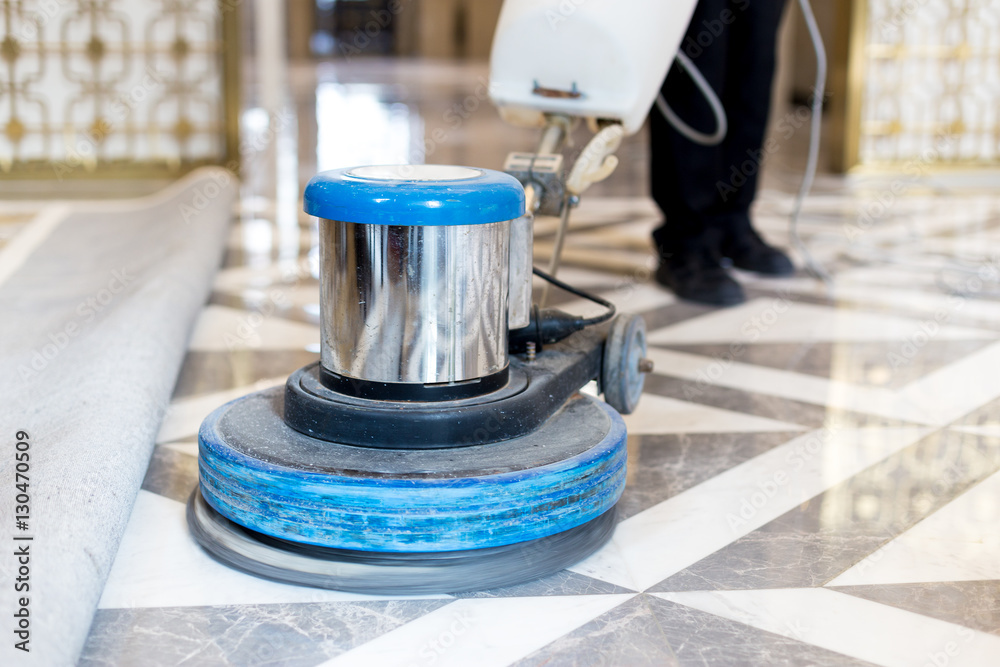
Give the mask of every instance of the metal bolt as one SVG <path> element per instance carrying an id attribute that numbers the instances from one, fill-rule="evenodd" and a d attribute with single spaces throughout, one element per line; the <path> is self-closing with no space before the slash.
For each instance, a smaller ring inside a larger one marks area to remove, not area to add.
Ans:
<path id="1" fill-rule="evenodd" d="M 534 361 L 536 357 L 536 344 L 533 340 L 526 343 L 526 360 L 529 364 Z"/>
<path id="2" fill-rule="evenodd" d="M 641 358 L 638 362 L 638 371 L 643 374 L 652 373 L 654 369 L 654 363 L 651 359 L 645 358 Z"/>

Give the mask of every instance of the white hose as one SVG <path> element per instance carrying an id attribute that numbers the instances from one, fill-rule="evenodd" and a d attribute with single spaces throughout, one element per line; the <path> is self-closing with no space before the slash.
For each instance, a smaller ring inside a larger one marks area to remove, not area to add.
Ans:
<path id="1" fill-rule="evenodd" d="M 714 146 L 722 142 L 726 135 L 728 128 L 724 107 L 713 89 L 691 60 L 682 51 L 678 51 L 676 59 L 687 72 L 703 95 L 710 106 L 716 121 L 716 131 L 711 135 L 700 132 L 687 125 L 670 107 L 661 93 L 657 95 L 656 104 L 659 110 L 678 133 L 695 143 L 707 146 Z"/>

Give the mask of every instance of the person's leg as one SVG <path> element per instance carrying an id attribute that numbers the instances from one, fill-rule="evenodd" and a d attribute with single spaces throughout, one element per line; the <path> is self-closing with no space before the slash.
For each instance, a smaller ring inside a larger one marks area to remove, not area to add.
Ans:
<path id="1" fill-rule="evenodd" d="M 718 194 L 716 184 L 726 165 L 726 155 L 721 146 L 702 146 L 691 141 L 676 131 L 655 106 L 650 115 L 650 162 L 651 194 L 665 216 L 665 223 L 652 233 L 661 259 L 656 279 L 683 298 L 721 305 L 740 303 L 743 299 L 742 290 L 718 263 L 718 247 L 722 237 L 722 229 L 718 224 L 725 210 Z M 737 0 L 699 0 L 681 47 L 716 92 L 727 88 L 730 26 Z M 675 62 L 666 78 L 662 90 L 665 99 L 677 115 L 695 129 L 709 134 L 714 131 L 714 117 L 702 93 L 687 74 Z"/>
<path id="2" fill-rule="evenodd" d="M 693 142 L 675 130 L 655 106 L 650 115 L 652 196 L 667 217 L 667 223 L 653 235 L 688 236 L 696 235 L 702 231 L 701 217 L 717 208 L 719 203 L 713 179 L 722 170 L 726 156 L 719 146 L 703 146 Z M 726 81 L 729 56 L 729 27 L 718 18 L 732 4 L 733 0 L 699 0 L 681 46 L 718 95 L 728 87 Z M 668 72 L 661 91 L 664 98 L 677 115 L 696 130 L 709 134 L 715 130 L 715 120 L 706 98 L 676 60 Z"/>
<path id="3" fill-rule="evenodd" d="M 786 275 L 794 272 L 794 266 L 784 253 L 766 244 L 751 226 L 749 211 L 756 194 L 760 170 L 767 151 L 764 142 L 769 112 L 776 58 L 776 40 L 785 0 L 739 0 L 734 3 L 736 12 L 730 31 L 726 78 L 721 97 L 729 122 L 729 130 L 723 145 L 725 173 L 721 178 L 718 192 L 723 209 L 722 217 L 717 226 L 723 231 L 719 254 L 730 259 L 736 267 L 772 275 Z"/>

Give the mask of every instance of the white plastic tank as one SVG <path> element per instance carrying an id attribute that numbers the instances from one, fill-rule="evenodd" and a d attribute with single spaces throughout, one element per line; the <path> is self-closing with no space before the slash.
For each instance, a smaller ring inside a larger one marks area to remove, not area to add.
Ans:
<path id="1" fill-rule="evenodd" d="M 542 126 L 544 113 L 561 113 L 573 116 L 619 120 L 628 134 L 638 131 L 651 107 L 688 26 L 696 0 L 504 0 L 491 51 L 490 94 L 505 120 L 517 125 Z"/>

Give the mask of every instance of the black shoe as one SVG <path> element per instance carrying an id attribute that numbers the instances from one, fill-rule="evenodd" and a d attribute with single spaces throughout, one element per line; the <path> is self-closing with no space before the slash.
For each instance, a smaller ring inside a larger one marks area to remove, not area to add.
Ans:
<path id="1" fill-rule="evenodd" d="M 745 302 L 745 296 L 742 288 L 726 271 L 706 248 L 686 248 L 678 252 L 670 253 L 660 252 L 660 262 L 655 275 L 657 282 L 673 291 L 679 298 L 708 305 L 727 306 L 736 305 Z"/>
<path id="2" fill-rule="evenodd" d="M 740 225 L 740 229 L 730 234 L 721 242 L 719 250 L 721 256 L 729 259 L 735 268 L 771 276 L 788 276 L 795 273 L 795 267 L 786 253 L 766 243 L 752 227 L 747 219 L 745 225 Z"/>

